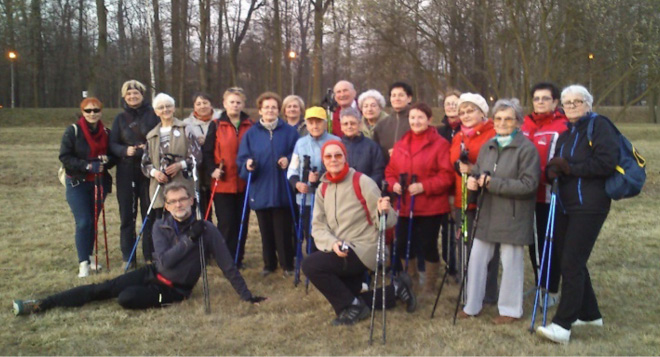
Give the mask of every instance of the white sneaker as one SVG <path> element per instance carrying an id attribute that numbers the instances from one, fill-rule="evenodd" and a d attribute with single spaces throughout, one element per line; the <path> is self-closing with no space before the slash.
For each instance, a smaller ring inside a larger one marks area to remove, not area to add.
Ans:
<path id="1" fill-rule="evenodd" d="M 81 278 L 88 277 L 89 275 L 90 265 L 89 267 L 89 262 L 85 261 L 84 261 L 80 263 L 79 268 L 79 272 L 78 277 Z"/>
<path id="2" fill-rule="evenodd" d="M 579 326 L 593 326 L 602 327 L 603 325 L 603 320 L 604 319 L 600 318 L 599 319 L 588 321 L 584 321 L 579 319 L 572 323 L 572 327 Z"/>
<path id="3" fill-rule="evenodd" d="M 552 323 L 546 327 L 541 326 L 536 329 L 537 335 L 544 337 L 554 342 L 561 344 L 567 344 L 569 343 L 571 331 L 564 328 L 556 324 Z"/>
<path id="4" fill-rule="evenodd" d="M 100 264 L 95 264 L 94 262 L 96 261 L 94 257 L 95 256 L 90 256 L 89 259 L 90 265 L 89 263 L 89 268 L 93 271 L 97 271 L 102 269 L 102 265 Z"/>

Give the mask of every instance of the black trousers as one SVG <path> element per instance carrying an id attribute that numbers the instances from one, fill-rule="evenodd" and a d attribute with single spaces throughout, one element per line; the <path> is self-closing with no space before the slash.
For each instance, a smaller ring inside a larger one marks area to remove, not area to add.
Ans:
<path id="1" fill-rule="evenodd" d="M 156 279 L 156 270 L 154 265 L 148 265 L 141 268 L 100 283 L 80 286 L 49 296 L 43 300 L 41 307 L 43 311 L 55 307 L 78 307 L 90 302 L 118 298 L 119 305 L 128 309 L 144 309 L 156 307 L 162 307 L 169 304 L 180 302 L 190 295 L 192 288 L 168 287 Z"/>
<path id="2" fill-rule="evenodd" d="M 139 158 L 125 158 L 117 165 L 116 174 L 116 191 L 119 209 L 120 221 L 120 245 L 123 261 L 128 261 L 130 255 L 136 240 L 136 222 L 139 203 L 142 220 L 146 217 L 148 207 L 150 203 L 149 190 L 150 179 L 144 176 L 141 171 Z M 152 256 L 153 248 L 150 249 L 151 236 L 151 225 L 144 229 L 142 238 L 143 248 L 143 253 L 145 260 L 152 260 Z M 138 256 L 136 252 L 134 259 Z"/>
<path id="3" fill-rule="evenodd" d="M 608 213 L 589 214 L 585 213 L 575 214 L 563 214 L 558 208 L 555 219 L 555 240 L 561 261 L 562 291 L 560 302 L 552 322 L 570 330 L 572 323 L 578 319 L 585 321 L 591 321 L 602 317 L 591 281 L 587 265 L 588 260 L 595 244 L 596 240 Z"/>
<path id="4" fill-rule="evenodd" d="M 236 261 L 236 254 L 238 243 L 238 239 L 241 223 L 241 218 L 245 196 L 245 192 L 233 194 L 231 193 L 215 193 L 213 200 L 214 201 L 216 218 L 218 223 L 217 226 L 225 240 L 234 261 Z M 243 233 L 241 239 L 240 249 L 237 266 L 241 266 L 244 256 L 246 242 L 247 238 L 250 210 L 249 205 L 246 210 L 246 216 L 243 225 Z"/>
<path id="5" fill-rule="evenodd" d="M 418 251 L 424 251 L 424 260 L 437 264 L 440 260 L 438 249 L 438 236 L 440 231 L 441 221 L 441 215 L 435 215 L 433 216 L 418 216 L 413 218 L 409 257 L 411 259 L 416 258 Z M 397 257 L 404 261 L 406 256 L 408 235 L 408 228 L 410 219 L 405 217 L 400 217 L 397 227 Z"/>
<path id="6" fill-rule="evenodd" d="M 536 223 L 538 242 L 538 247 L 533 242 L 529 247 L 529 254 L 532 265 L 536 283 L 538 284 L 538 271 L 540 262 L 536 262 L 536 253 L 538 249 L 539 259 L 543 259 L 542 255 L 548 219 L 550 205 L 547 203 L 542 203 L 536 202 Z M 559 291 L 559 284 L 561 276 L 560 269 L 560 255 L 557 249 L 553 249 L 550 255 L 550 271 L 549 292 L 556 293 Z M 541 275 L 541 286 L 545 288 L 547 272 L 547 258 L 546 261 L 546 265 Z"/>
<path id="7" fill-rule="evenodd" d="M 264 270 L 272 271 L 276 270 L 278 261 L 282 269 L 289 271 L 294 269 L 293 260 L 295 253 L 291 239 L 292 221 L 290 210 L 288 207 L 280 207 L 276 208 L 271 208 L 255 211 L 257 216 L 262 242 L 262 252 L 264 263 Z"/>
<path id="8" fill-rule="evenodd" d="M 368 269 L 360 260 L 351 248 L 346 258 L 341 258 L 333 252 L 316 251 L 303 260 L 302 269 L 311 282 L 325 297 L 329 301 L 337 315 L 352 304 L 356 297 L 360 298 L 371 308 L 374 291 L 360 293 L 365 273 Z M 395 293 L 393 285 L 388 285 L 385 290 L 386 308 L 391 308 L 395 306 Z M 376 309 L 382 309 L 382 289 L 378 288 L 376 292 Z"/>

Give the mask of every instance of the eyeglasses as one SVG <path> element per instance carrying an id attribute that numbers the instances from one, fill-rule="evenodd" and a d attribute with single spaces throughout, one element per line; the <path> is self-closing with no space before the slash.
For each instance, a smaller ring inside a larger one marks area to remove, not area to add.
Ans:
<path id="1" fill-rule="evenodd" d="M 364 104 L 362 107 L 362 109 L 376 109 L 380 108 L 380 105 L 376 103 L 372 103 L 374 104 Z"/>
<path id="2" fill-rule="evenodd" d="M 101 109 L 97 108 L 93 108 L 91 109 L 83 109 L 84 112 L 89 114 L 90 113 L 100 113 L 101 111 Z"/>
<path id="3" fill-rule="evenodd" d="M 176 200 L 172 200 L 166 201 L 166 204 L 171 205 L 183 204 L 187 202 L 190 198 L 191 197 L 186 197 Z"/>
<path id="4" fill-rule="evenodd" d="M 359 122 L 350 120 L 352 121 L 347 120 L 340 123 L 341 126 L 347 126 L 345 127 L 354 126 L 358 126 L 359 124 Z"/>
<path id="5" fill-rule="evenodd" d="M 159 106 L 154 109 L 158 110 L 171 109 L 175 106 L 171 104 L 167 104 L 165 105 Z"/>
<path id="6" fill-rule="evenodd" d="M 564 107 L 576 107 L 581 105 L 586 101 L 577 99 L 572 101 L 568 101 L 562 102 L 562 103 Z"/>
<path id="7" fill-rule="evenodd" d="M 552 99 L 551 97 L 545 96 L 543 97 L 533 97 L 533 102 L 544 102 L 551 101 Z"/>
<path id="8" fill-rule="evenodd" d="M 510 117 L 506 117 L 504 118 L 498 117 L 497 116 L 493 118 L 493 122 L 496 123 L 504 122 L 509 123 L 516 120 L 516 118 Z"/>
<path id="9" fill-rule="evenodd" d="M 464 111 L 459 111 L 458 115 L 461 116 L 472 115 L 476 110 L 471 108 Z"/>
<path id="10" fill-rule="evenodd" d="M 336 153 L 334 154 L 324 154 L 323 157 L 324 160 L 330 160 L 334 158 L 336 160 L 338 160 L 344 157 L 343 153 Z"/>

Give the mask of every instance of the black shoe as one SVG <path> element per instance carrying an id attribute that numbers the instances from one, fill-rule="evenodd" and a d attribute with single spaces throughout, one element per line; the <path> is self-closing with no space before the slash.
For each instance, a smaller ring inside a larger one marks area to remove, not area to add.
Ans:
<path id="1" fill-rule="evenodd" d="M 343 325 L 352 325 L 359 321 L 366 319 L 369 315 L 370 309 L 360 300 L 358 305 L 352 305 L 342 311 L 337 318 L 331 323 L 336 326 Z"/>
<path id="2" fill-rule="evenodd" d="M 408 274 L 404 272 L 400 272 L 398 276 L 394 278 L 394 282 L 396 289 L 396 297 L 403 301 L 407 306 L 406 310 L 409 314 L 415 311 L 417 306 L 417 301 L 412 289 L 412 279 Z"/>
<path id="3" fill-rule="evenodd" d="M 14 313 L 16 316 L 23 315 L 27 315 L 40 312 L 41 310 L 41 300 L 13 300 Z"/>

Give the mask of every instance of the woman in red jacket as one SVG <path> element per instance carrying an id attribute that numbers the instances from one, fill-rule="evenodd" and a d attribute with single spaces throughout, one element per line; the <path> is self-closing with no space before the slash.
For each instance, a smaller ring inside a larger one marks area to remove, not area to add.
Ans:
<path id="1" fill-rule="evenodd" d="M 415 204 L 413 208 L 413 216 L 409 268 L 414 271 L 417 265 L 415 258 L 418 245 L 422 245 L 426 264 L 426 277 L 424 287 L 424 294 L 433 294 L 437 279 L 440 259 L 437 241 L 442 216 L 450 212 L 448 197 L 453 182 L 452 169 L 448 155 L 449 143 L 437 133 L 436 127 L 430 126 L 433 111 L 426 103 L 415 103 L 410 109 L 408 118 L 411 129 L 394 145 L 392 156 L 385 172 L 386 179 L 393 191 L 402 198 L 402 202 L 397 232 L 397 257 L 404 259 L 407 251 L 408 227 L 410 223 L 411 197 L 415 195 Z M 407 174 L 408 182 L 405 191 L 399 182 L 400 174 Z M 417 178 L 416 183 L 409 183 L 414 174 Z"/>
<path id="2" fill-rule="evenodd" d="M 462 186 L 461 173 L 469 174 L 472 167 L 476 162 L 481 146 L 496 135 L 492 121 L 487 118 L 489 108 L 487 102 L 481 95 L 473 93 L 464 93 L 459 97 L 458 112 L 461 123 L 461 129 L 453 136 L 450 154 L 450 159 L 455 169 L 455 184 L 454 215 L 459 228 L 463 218 L 461 213 L 462 201 Z M 499 265 L 499 250 L 497 250 L 488 266 L 488 272 L 485 302 L 494 304 L 497 300 L 497 276 Z M 458 236 L 459 240 L 457 258 L 458 271 L 457 278 L 462 280 L 463 272 L 463 257 L 461 247 L 467 248 L 464 244 L 462 231 Z M 476 206 L 474 204 L 468 206 L 468 211 L 466 211 L 468 232 L 472 231 L 472 223 Z"/>
<path id="3" fill-rule="evenodd" d="M 236 253 L 246 187 L 246 182 L 239 177 L 236 161 L 239 145 L 244 134 L 252 125 L 250 118 L 243 110 L 245 106 L 246 97 L 241 88 L 234 87 L 227 89 L 223 95 L 223 105 L 225 109 L 218 120 L 213 120 L 209 127 L 203 148 L 203 163 L 207 172 L 211 174 L 211 192 L 215 192 L 213 200 L 219 229 L 226 241 L 233 258 Z M 241 239 L 241 247 L 238 262 L 238 267 L 242 265 L 245 244 L 247 236 L 247 224 L 249 220 L 249 208 L 244 221 L 243 235 Z"/>

